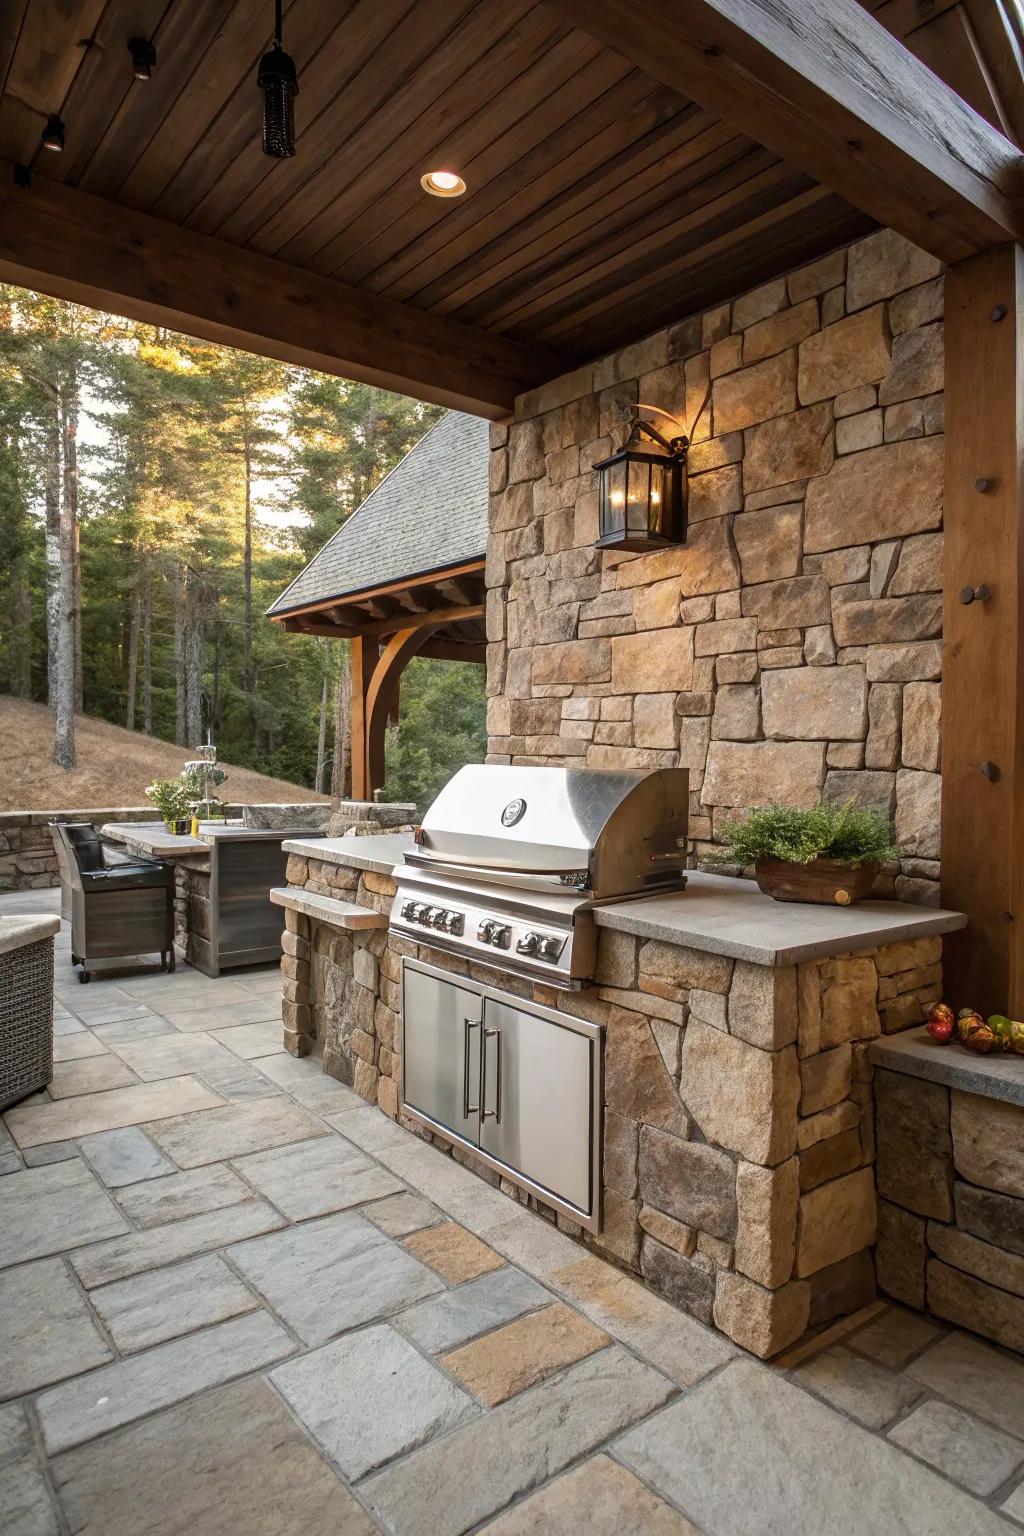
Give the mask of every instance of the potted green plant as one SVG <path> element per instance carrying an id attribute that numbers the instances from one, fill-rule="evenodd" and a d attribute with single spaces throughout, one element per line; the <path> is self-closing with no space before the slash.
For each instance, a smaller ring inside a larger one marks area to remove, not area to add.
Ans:
<path id="1" fill-rule="evenodd" d="M 162 817 L 169 832 L 179 835 L 187 834 L 191 824 L 191 801 L 188 788 L 180 779 L 157 779 L 146 789 L 145 793 Z"/>
<path id="2" fill-rule="evenodd" d="M 725 861 L 752 867 L 760 889 L 777 900 L 847 905 L 868 895 L 881 864 L 898 857 L 888 816 L 881 810 L 863 809 L 850 802 L 840 805 L 820 805 L 805 809 L 771 805 L 752 808 L 744 817 L 728 823 L 724 829 Z"/>

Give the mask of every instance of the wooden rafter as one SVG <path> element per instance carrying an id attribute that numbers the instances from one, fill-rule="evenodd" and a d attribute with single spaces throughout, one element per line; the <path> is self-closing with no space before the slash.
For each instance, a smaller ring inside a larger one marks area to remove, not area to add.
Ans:
<path id="1" fill-rule="evenodd" d="M 564 358 L 361 290 L 40 177 L 27 188 L 16 185 L 13 166 L 0 161 L 0 279 L 141 320 L 166 325 L 219 342 L 487 416 L 506 414 L 519 392 L 563 370 Z"/>
<path id="2" fill-rule="evenodd" d="M 1024 212 L 1020 204 L 1023 162 L 1019 151 L 918 60 L 854 0 L 690 0 L 682 7 L 665 6 L 661 0 L 550 0 L 560 13 L 657 79 L 715 111 L 868 213 L 949 262 L 1024 235 Z"/>

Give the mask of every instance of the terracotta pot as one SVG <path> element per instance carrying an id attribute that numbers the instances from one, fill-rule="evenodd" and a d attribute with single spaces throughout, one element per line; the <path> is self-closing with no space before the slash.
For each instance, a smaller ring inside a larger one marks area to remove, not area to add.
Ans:
<path id="1" fill-rule="evenodd" d="M 759 888 L 775 900 L 846 906 L 868 896 L 880 866 L 876 862 L 854 866 L 832 860 L 818 859 L 806 864 L 798 864 L 772 858 L 755 862 L 755 875 Z"/>

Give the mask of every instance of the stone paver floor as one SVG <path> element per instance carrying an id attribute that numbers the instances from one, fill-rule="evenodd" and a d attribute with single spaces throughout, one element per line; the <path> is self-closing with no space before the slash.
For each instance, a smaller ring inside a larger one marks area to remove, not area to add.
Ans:
<path id="1" fill-rule="evenodd" d="M 66 930 L 58 940 L 55 1088 L 7 1112 L 0 1128 L 0 1525 L 6 1536 L 94 1533 L 106 1536 L 373 1536 L 454 1536 L 481 1529 L 498 1536 L 586 1531 L 588 1536 L 861 1536 L 1003 1536 L 1024 1526 L 1024 1359 L 883 1304 L 771 1366 L 753 1360 L 384 1117 L 309 1061 L 295 1061 L 273 1045 L 278 999 L 272 971 L 209 980 L 183 966 L 173 977 L 135 970 L 79 987 L 70 968 Z M 55 910 L 56 892 L 2 897 L 0 910 Z"/>

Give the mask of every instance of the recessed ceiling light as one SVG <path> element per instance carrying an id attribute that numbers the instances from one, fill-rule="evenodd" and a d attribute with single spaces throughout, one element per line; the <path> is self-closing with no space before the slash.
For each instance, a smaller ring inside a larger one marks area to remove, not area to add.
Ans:
<path id="1" fill-rule="evenodd" d="M 425 191 L 432 195 L 440 197 L 457 197 L 463 195 L 467 189 L 466 182 L 458 174 L 440 169 L 424 174 L 421 178 L 421 185 Z"/>

